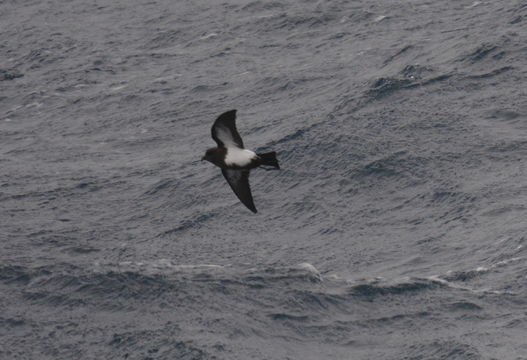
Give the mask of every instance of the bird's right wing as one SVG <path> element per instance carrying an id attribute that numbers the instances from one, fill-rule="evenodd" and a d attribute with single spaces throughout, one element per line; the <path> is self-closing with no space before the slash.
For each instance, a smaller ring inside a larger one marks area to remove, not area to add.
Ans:
<path id="1" fill-rule="evenodd" d="M 233 147 L 244 148 L 243 142 L 237 130 L 235 122 L 236 116 L 236 110 L 231 110 L 222 114 L 217 118 L 212 127 L 211 131 L 212 137 L 218 145 L 220 147 Z"/>
<path id="2" fill-rule="evenodd" d="M 243 204 L 253 212 L 256 213 L 257 211 L 254 204 L 249 183 L 249 176 L 250 172 L 249 170 L 227 169 L 222 169 L 222 173 L 236 195 Z"/>

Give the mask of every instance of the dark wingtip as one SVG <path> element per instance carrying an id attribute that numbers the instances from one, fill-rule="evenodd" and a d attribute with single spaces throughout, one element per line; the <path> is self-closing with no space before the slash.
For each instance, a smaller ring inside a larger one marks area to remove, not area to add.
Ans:
<path id="1" fill-rule="evenodd" d="M 242 202 L 248 209 L 254 213 L 257 213 L 257 210 L 253 202 L 248 203 Z"/>
<path id="2" fill-rule="evenodd" d="M 235 116 L 237 111 L 236 109 L 231 109 L 233 110 L 229 110 L 221 114 L 219 117 L 226 117 Z"/>
<path id="3" fill-rule="evenodd" d="M 254 204 L 255 203 L 246 204 L 244 203 L 245 206 L 254 213 L 257 213 L 257 210 Z"/>

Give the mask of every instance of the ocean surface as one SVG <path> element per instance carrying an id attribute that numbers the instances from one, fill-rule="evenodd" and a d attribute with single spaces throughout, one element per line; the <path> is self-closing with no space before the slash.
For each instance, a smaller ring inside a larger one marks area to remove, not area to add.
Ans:
<path id="1" fill-rule="evenodd" d="M 0 0 L 0 359 L 257 360 L 527 359 L 527 3 L 523 0 L 202 1 L 146 0 Z M 277 151 L 282 171 L 252 171 L 251 183 L 258 214 L 253 214 L 237 200 L 217 167 L 200 160 L 207 147 L 214 146 L 209 130 L 217 115 L 231 109 L 238 109 L 237 125 L 247 147 L 257 151 Z"/>

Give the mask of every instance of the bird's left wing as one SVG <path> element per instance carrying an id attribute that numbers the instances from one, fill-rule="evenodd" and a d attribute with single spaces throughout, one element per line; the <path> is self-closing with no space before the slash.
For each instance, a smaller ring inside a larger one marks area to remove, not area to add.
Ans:
<path id="1" fill-rule="evenodd" d="M 257 211 L 254 204 L 249 183 L 249 176 L 250 172 L 249 170 L 229 169 L 222 169 L 222 173 L 234 192 L 242 203 L 253 212 L 256 213 Z"/>
<path id="2" fill-rule="evenodd" d="M 217 118 L 212 127 L 211 131 L 213 140 L 214 139 L 219 147 L 233 147 L 244 148 L 243 142 L 237 130 L 235 122 L 236 116 L 236 110 L 231 110 L 222 114 Z"/>

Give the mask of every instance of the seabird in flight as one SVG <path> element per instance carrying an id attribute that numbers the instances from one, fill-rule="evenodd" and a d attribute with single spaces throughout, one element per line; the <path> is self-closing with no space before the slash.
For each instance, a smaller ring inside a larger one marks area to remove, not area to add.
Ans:
<path id="1" fill-rule="evenodd" d="M 206 160 L 221 168 L 222 173 L 236 195 L 243 204 L 253 212 L 257 212 L 253 200 L 249 183 L 250 170 L 262 165 L 271 167 L 275 169 L 280 168 L 274 151 L 265 153 L 258 154 L 250 150 L 244 148 L 243 142 L 237 130 L 235 122 L 236 116 L 236 110 L 230 110 L 220 115 L 213 124 L 211 131 L 212 137 L 217 144 L 217 147 L 209 148 L 202 160 Z"/>

